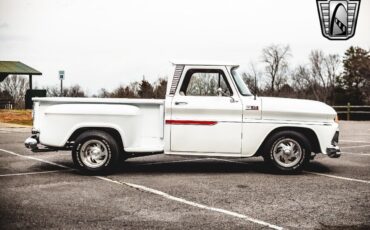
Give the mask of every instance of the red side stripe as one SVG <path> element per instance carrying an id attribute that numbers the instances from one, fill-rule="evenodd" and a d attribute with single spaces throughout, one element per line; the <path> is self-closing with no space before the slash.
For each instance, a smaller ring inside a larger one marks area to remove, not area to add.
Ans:
<path id="1" fill-rule="evenodd" d="M 175 125 L 214 125 L 218 123 L 215 121 L 203 121 L 187 120 L 166 120 L 166 124 Z"/>

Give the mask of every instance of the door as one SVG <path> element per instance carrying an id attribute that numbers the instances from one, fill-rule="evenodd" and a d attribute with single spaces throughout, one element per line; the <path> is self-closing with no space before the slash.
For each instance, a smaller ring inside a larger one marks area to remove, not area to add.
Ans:
<path id="1" fill-rule="evenodd" d="M 225 67 L 209 68 L 188 68 L 184 70 L 182 81 L 175 94 L 172 101 L 172 111 L 171 120 L 167 120 L 166 123 L 171 125 L 171 152 L 191 152 L 214 153 L 231 153 L 236 154 L 241 152 L 242 109 L 242 103 L 230 80 Z"/>

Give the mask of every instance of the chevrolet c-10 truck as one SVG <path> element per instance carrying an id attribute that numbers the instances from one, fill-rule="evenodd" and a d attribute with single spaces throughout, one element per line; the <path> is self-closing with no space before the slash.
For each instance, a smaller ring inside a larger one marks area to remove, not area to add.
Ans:
<path id="1" fill-rule="evenodd" d="M 213 64 L 175 63 L 174 76 L 169 79 L 165 100 L 151 99 L 68 98 L 34 98 L 33 121 L 32 136 L 25 141 L 26 146 L 34 151 L 57 150 L 71 150 L 74 163 L 78 168 L 87 172 L 101 173 L 111 171 L 123 159 L 151 154 L 162 153 L 172 155 L 240 158 L 262 156 L 267 163 L 277 170 L 292 172 L 301 170 L 318 152 L 337 159 L 340 155 L 338 144 L 339 133 L 337 115 L 333 108 L 321 102 L 308 100 L 266 97 L 257 97 L 251 93 L 238 72 L 238 65 L 225 63 Z"/>

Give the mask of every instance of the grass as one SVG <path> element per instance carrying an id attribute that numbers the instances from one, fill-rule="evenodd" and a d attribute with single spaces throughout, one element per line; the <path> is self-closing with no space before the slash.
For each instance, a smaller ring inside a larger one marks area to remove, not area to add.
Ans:
<path id="1" fill-rule="evenodd" d="M 0 109 L 0 122 L 7 123 L 17 124 L 24 125 L 32 125 L 32 110 L 14 110 Z"/>

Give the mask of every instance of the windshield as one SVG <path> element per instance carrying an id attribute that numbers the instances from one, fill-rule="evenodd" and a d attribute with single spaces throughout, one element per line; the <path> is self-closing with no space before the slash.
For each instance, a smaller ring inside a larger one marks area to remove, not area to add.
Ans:
<path id="1" fill-rule="evenodd" d="M 240 75 L 239 74 L 237 70 L 237 67 L 235 67 L 231 69 L 231 73 L 239 91 L 243 96 L 250 96 L 252 95 L 250 91 Z"/>

